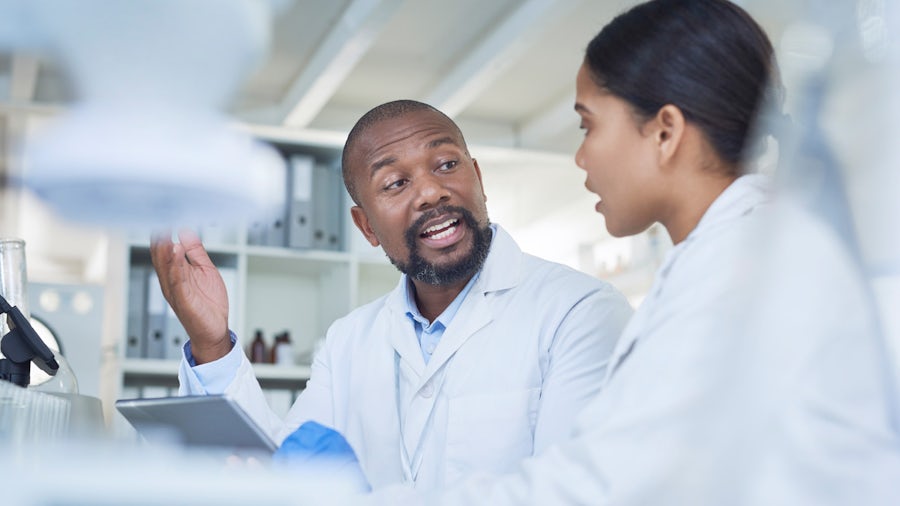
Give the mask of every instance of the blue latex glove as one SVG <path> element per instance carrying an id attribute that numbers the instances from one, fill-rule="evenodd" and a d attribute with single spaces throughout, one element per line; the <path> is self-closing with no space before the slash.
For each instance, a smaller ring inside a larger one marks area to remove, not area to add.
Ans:
<path id="1" fill-rule="evenodd" d="M 358 485 L 360 491 L 367 491 L 371 489 L 365 478 L 356 455 L 352 448 L 346 440 L 339 432 L 313 421 L 308 421 L 303 424 L 283 441 L 281 445 L 273 455 L 273 463 L 277 465 L 313 465 L 318 469 L 326 468 L 337 473 Z"/>

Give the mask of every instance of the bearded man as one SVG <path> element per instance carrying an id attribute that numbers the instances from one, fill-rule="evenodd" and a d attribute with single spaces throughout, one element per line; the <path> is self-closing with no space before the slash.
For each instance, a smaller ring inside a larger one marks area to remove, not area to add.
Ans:
<path id="1" fill-rule="evenodd" d="M 364 115 L 350 132 L 342 156 L 343 180 L 355 204 L 350 211 L 355 224 L 373 246 L 379 246 L 403 274 L 397 288 L 331 324 L 324 345 L 316 355 L 308 384 L 284 420 L 270 410 L 236 335 L 227 328 L 227 300 L 224 285 L 197 237 L 183 232 L 177 245 L 166 237 L 155 238 L 151 252 L 164 294 L 190 336 L 179 376 L 182 395 L 225 394 L 233 398 L 278 442 L 309 420 L 335 429 L 349 441 L 372 488 L 404 482 L 420 489 L 438 489 L 473 471 L 508 472 L 520 461 L 569 436 L 578 411 L 600 391 L 611 352 L 632 311 L 626 299 L 609 284 L 572 269 L 523 253 L 505 230 L 489 221 L 480 167 L 469 151 L 460 129 L 450 118 L 428 104 L 403 99 L 380 105 Z"/>

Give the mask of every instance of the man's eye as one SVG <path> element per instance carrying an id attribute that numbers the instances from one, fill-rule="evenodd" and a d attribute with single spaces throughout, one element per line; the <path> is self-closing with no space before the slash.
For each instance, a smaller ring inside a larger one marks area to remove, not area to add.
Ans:
<path id="1" fill-rule="evenodd" d="M 385 186 L 384 190 L 387 190 L 398 189 L 405 185 L 408 181 L 405 179 L 399 179 L 392 182 Z"/>
<path id="2" fill-rule="evenodd" d="M 441 170 L 449 170 L 454 168 L 458 163 L 458 162 L 454 160 L 455 161 L 448 161 L 440 165 L 439 168 Z"/>

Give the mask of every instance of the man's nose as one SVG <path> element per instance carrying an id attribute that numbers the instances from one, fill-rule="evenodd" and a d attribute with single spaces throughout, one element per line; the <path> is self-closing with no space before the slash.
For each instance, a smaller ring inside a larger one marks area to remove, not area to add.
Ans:
<path id="1" fill-rule="evenodd" d="M 431 174 L 420 177 L 417 183 L 417 198 L 416 207 L 421 210 L 430 208 L 446 202 L 450 197 L 450 193 L 439 176 Z"/>

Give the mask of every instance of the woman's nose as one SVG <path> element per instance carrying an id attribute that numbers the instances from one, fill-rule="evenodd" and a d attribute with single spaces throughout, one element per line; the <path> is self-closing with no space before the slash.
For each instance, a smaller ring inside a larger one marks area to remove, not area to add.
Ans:
<path id="1" fill-rule="evenodd" d="M 586 170 L 585 167 L 584 155 L 583 154 L 584 144 L 581 144 L 575 154 L 575 162 L 577 166 L 583 170 Z"/>

